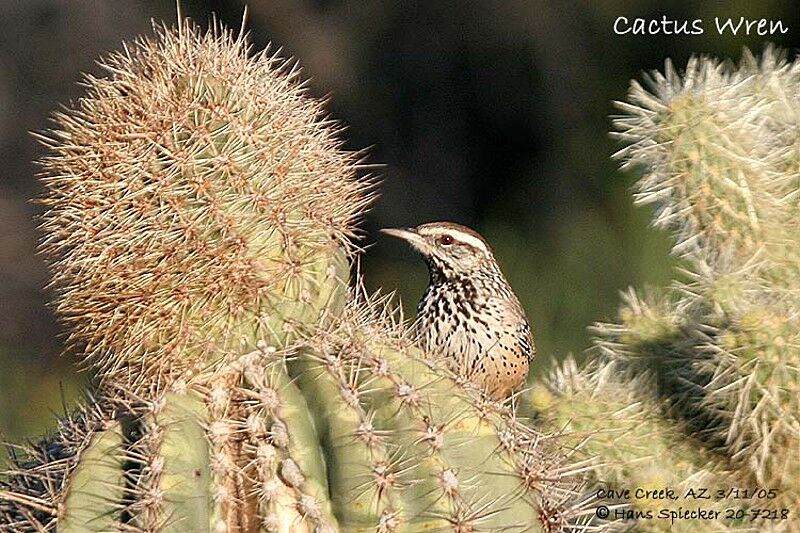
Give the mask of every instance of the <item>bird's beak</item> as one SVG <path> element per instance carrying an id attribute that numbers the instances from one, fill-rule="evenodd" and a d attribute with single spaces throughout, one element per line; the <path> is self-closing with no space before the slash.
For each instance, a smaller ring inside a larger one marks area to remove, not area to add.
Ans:
<path id="1" fill-rule="evenodd" d="M 387 228 L 379 230 L 384 234 L 405 240 L 415 248 L 421 252 L 425 252 L 428 247 L 424 238 L 417 232 L 415 228 L 407 228 L 403 229 L 399 228 Z"/>

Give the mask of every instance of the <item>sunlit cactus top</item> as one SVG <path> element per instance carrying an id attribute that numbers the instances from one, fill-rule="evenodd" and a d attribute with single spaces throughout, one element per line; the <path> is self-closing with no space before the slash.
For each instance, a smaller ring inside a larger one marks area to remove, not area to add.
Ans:
<path id="1" fill-rule="evenodd" d="M 268 51 L 253 55 L 245 38 L 217 28 L 205 32 L 185 22 L 179 29 L 156 28 L 155 36 L 135 42 L 101 62 L 105 77 L 86 76 L 87 94 L 55 118 L 56 128 L 44 138 L 53 151 L 43 162 L 45 184 L 42 251 L 50 261 L 57 294 L 57 310 L 70 329 L 70 341 L 105 373 L 138 369 L 127 376 L 133 381 L 148 380 L 207 364 L 260 339 L 286 341 L 297 327 L 316 321 L 334 296 L 344 292 L 348 271 L 346 257 L 355 222 L 369 200 L 366 183 L 356 179 L 357 156 L 342 149 L 335 125 L 325 118 L 320 102 L 306 95 L 297 78 L 298 70 Z"/>
<path id="2" fill-rule="evenodd" d="M 668 60 L 664 73 L 654 72 L 646 80 L 647 88 L 633 81 L 627 102 L 616 103 L 624 113 L 614 119 L 615 133 L 627 145 L 616 155 L 628 166 L 641 166 L 646 173 L 637 185 L 637 201 L 656 205 L 656 225 L 672 230 L 676 237 L 675 252 L 715 265 L 721 260 L 737 268 L 750 261 L 759 250 L 782 263 L 786 259 L 797 265 L 799 257 L 786 257 L 786 249 L 797 250 L 800 231 L 800 200 L 797 195 L 800 138 L 798 125 L 800 62 L 787 62 L 782 52 L 769 48 L 757 59 L 746 50 L 740 66 L 707 57 L 693 57 L 683 73 L 678 73 Z"/>

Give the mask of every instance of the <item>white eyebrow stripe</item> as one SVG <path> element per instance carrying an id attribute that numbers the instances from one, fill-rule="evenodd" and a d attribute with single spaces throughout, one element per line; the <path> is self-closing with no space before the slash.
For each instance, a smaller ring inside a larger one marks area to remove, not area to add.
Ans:
<path id="1" fill-rule="evenodd" d="M 467 244 L 485 252 L 488 252 L 485 244 L 482 240 L 471 235 L 454 229 L 448 229 L 433 228 L 423 232 L 433 236 L 448 234 L 452 236 L 458 241 Z"/>

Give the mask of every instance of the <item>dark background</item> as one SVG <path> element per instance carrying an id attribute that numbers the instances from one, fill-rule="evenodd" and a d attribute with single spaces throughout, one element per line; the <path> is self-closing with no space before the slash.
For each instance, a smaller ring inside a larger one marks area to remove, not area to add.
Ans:
<path id="1" fill-rule="evenodd" d="M 375 236 L 378 227 L 414 225 L 431 220 L 451 220 L 474 227 L 488 239 L 533 323 L 540 354 L 533 374 L 546 370 L 554 357 L 583 352 L 590 344 L 586 325 L 614 317 L 620 290 L 630 285 L 667 284 L 672 266 L 667 237 L 648 228 L 649 210 L 632 206 L 630 188 L 636 176 L 619 172 L 609 157 L 617 148 L 608 135 L 613 100 L 624 98 L 630 81 L 644 70 L 662 68 L 666 56 L 683 66 L 691 53 L 706 53 L 738 59 L 744 45 L 758 52 L 768 40 L 793 50 L 800 42 L 800 4 L 791 1 L 731 2 L 464 0 L 460 1 L 340 0 L 251 0 L 248 24 L 256 48 L 272 42 L 300 61 L 313 95 L 329 96 L 328 111 L 345 124 L 348 147 L 369 150 L 371 163 L 382 163 L 380 197 L 365 222 L 363 244 L 370 245 L 362 264 L 370 288 L 398 289 L 410 314 L 428 279 L 423 263 L 399 242 Z M 0 0 L 0 373 L 0 434 L 12 440 L 33 436 L 53 426 L 53 416 L 75 403 L 83 376 L 73 371 L 74 356 L 61 356 L 58 325 L 47 307 L 46 270 L 36 254 L 36 207 L 28 201 L 40 192 L 33 162 L 44 153 L 29 132 L 47 128 L 49 112 L 79 96 L 81 72 L 98 72 L 94 60 L 138 35 L 150 33 L 151 21 L 175 21 L 175 3 L 169 0 Z M 705 33 L 699 36 L 618 36 L 612 30 L 616 16 L 660 19 L 663 15 L 676 20 L 703 18 Z M 714 16 L 781 19 L 790 32 L 770 37 L 717 35 Z M 227 25 L 239 28 L 244 4 L 238 1 L 184 1 L 183 12 L 205 26 L 212 11 Z"/>

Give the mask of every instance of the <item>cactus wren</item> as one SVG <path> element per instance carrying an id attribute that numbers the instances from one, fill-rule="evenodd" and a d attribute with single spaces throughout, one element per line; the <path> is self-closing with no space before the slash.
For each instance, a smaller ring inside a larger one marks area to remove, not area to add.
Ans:
<path id="1" fill-rule="evenodd" d="M 530 363 L 535 354 L 531 329 L 519 302 L 502 273 L 487 242 L 476 232 L 463 226 L 448 222 L 434 222 L 407 229 L 383 229 L 383 233 L 406 240 L 423 256 L 428 266 L 430 277 L 429 284 L 419 304 L 416 325 L 420 346 L 431 353 L 444 355 L 458 374 L 484 388 L 493 399 L 502 400 L 525 381 Z"/>

